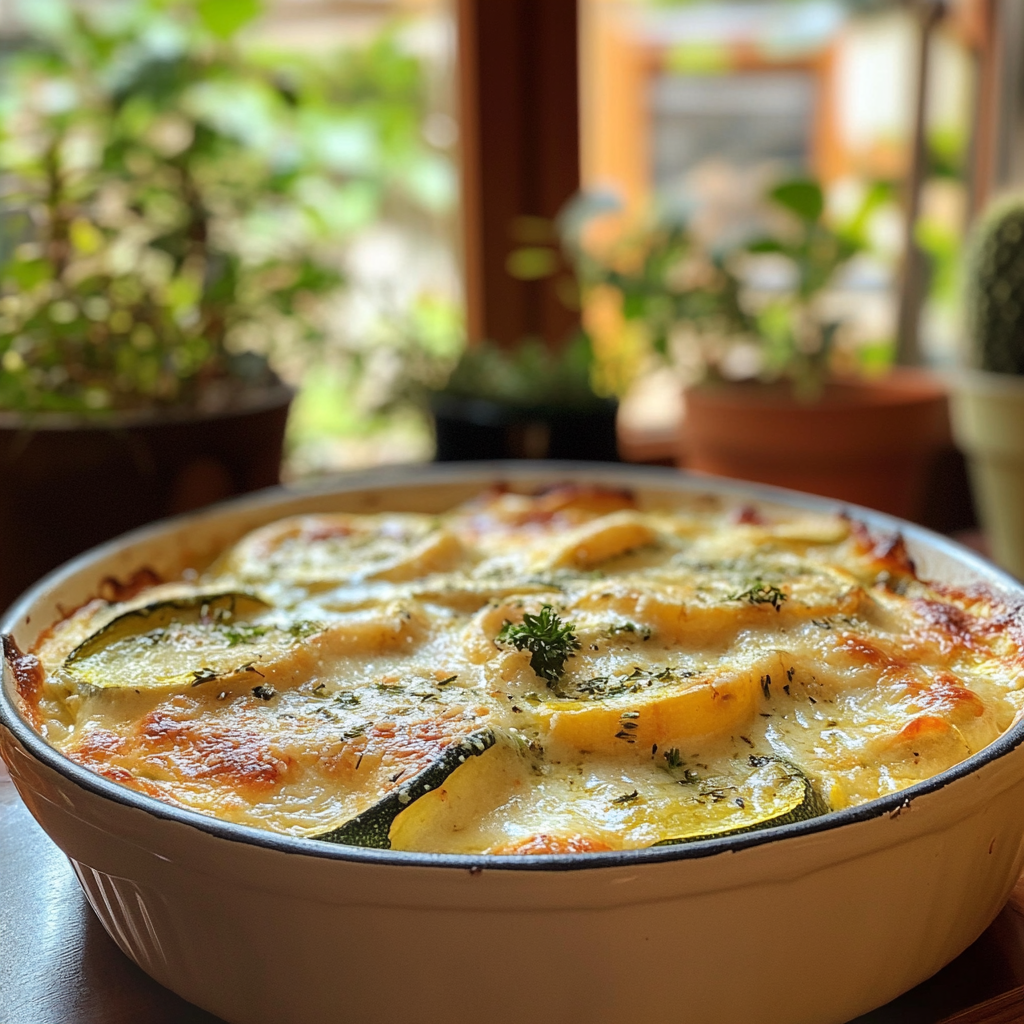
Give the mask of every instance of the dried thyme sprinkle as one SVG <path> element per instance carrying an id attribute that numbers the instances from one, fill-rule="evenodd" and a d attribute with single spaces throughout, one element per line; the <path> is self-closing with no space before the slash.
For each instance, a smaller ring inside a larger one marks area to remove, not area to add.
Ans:
<path id="1" fill-rule="evenodd" d="M 651 638 L 652 634 L 652 630 L 646 626 L 639 626 L 631 621 L 612 626 L 606 631 L 609 636 L 627 633 L 633 634 L 645 641 Z"/>
<path id="2" fill-rule="evenodd" d="M 193 679 L 191 686 L 196 686 L 214 680 L 218 678 L 218 673 L 210 667 L 205 667 L 191 671 Z"/>
<path id="3" fill-rule="evenodd" d="M 789 597 L 775 585 L 769 584 L 757 578 L 746 590 L 730 595 L 726 600 L 731 601 L 745 601 L 751 605 L 769 604 L 779 611 L 783 602 Z"/>

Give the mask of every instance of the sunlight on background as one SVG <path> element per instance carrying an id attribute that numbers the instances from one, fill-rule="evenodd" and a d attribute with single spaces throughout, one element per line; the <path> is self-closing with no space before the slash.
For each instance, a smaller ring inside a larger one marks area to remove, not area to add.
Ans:
<path id="1" fill-rule="evenodd" d="M 716 250 L 757 233 L 765 220 L 764 195 L 773 183 L 798 174 L 818 181 L 824 189 L 829 217 L 837 226 L 850 219 L 872 189 L 885 200 L 872 203 L 863 251 L 847 264 L 817 301 L 841 321 L 844 340 L 879 366 L 891 358 L 895 344 L 898 276 L 903 247 L 904 180 L 909 167 L 917 30 L 913 13 L 894 4 L 809 0 L 742 2 L 585 0 L 582 35 L 583 177 L 587 190 L 609 190 L 622 200 L 622 213 L 593 228 L 594 245 L 612 246 L 621 237 L 683 214 L 704 246 Z M 957 260 L 968 218 L 968 164 L 974 100 L 974 67 L 959 18 L 952 16 L 934 37 L 927 112 L 928 166 L 917 238 L 930 263 L 921 342 L 926 362 L 948 366 L 955 357 L 959 330 Z M 678 388 L 672 382 L 686 371 L 686 343 L 680 342 L 671 364 L 633 368 L 644 383 L 626 404 L 647 429 L 669 428 L 678 416 Z M 747 259 L 743 274 L 752 289 L 766 294 L 787 286 L 778 259 Z M 606 353 L 637 342 L 624 334 L 622 320 L 605 309 L 595 321 L 598 349 Z M 633 332 L 649 327 L 641 317 Z"/>
<path id="2" fill-rule="evenodd" d="M 411 370 L 423 352 L 455 353 L 462 342 L 461 276 L 456 253 L 457 181 L 454 154 L 458 139 L 453 92 L 455 37 L 451 11 L 444 0 L 383 0 L 355 3 L 344 0 L 275 0 L 252 31 L 252 44 L 334 55 L 361 65 L 364 78 L 344 111 L 349 120 L 338 135 L 339 159 L 350 159 L 359 172 L 381 183 L 376 196 L 368 201 L 338 253 L 349 287 L 334 313 L 322 361 L 295 369 L 303 387 L 290 419 L 286 479 L 377 464 L 430 459 L 433 448 L 428 418 L 410 391 L 417 381 Z"/>
<path id="3" fill-rule="evenodd" d="M 794 290 L 794 261 L 775 244 L 753 252 L 749 243 L 767 232 L 784 237 L 794 209 L 765 201 L 770 188 L 787 179 L 809 183 L 823 195 L 822 228 L 855 243 L 844 259 L 820 265 L 836 272 L 805 296 L 819 318 L 835 324 L 840 362 L 881 369 L 893 356 L 914 89 L 916 27 L 906 6 L 873 0 L 581 0 L 582 180 L 585 194 L 604 196 L 581 234 L 583 318 L 595 344 L 599 393 L 617 392 L 650 423 L 674 421 L 679 387 L 717 344 L 704 333 L 695 348 L 692 311 L 670 323 L 663 309 L 666 278 L 649 276 L 657 256 L 690 290 L 715 261 L 741 291 L 742 312 L 770 337 L 772 312 Z M 319 301 L 316 345 L 288 336 L 295 324 L 251 318 L 244 341 L 250 349 L 271 351 L 276 371 L 300 389 L 289 426 L 286 479 L 379 463 L 430 459 L 434 446 L 425 396 L 450 370 L 464 342 L 462 276 L 460 264 L 454 11 L 448 0 L 240 0 L 235 14 L 259 13 L 240 33 L 244 53 L 287 76 L 289 66 L 320 77 L 322 97 L 296 114 L 308 159 L 298 201 L 321 235 L 316 258 L 341 277 L 342 287 Z M 916 239 L 929 261 L 921 343 L 926 362 L 940 366 L 953 362 L 959 333 L 957 261 L 969 212 L 968 171 L 976 81 L 963 0 L 940 25 L 933 41 L 927 134 L 928 162 Z M 204 85 L 226 135 L 273 150 L 280 128 L 257 93 L 221 95 Z M 45 23 L 52 0 L 0 0 L 0 53 L 17 53 L 26 30 Z M 246 251 L 274 253 L 288 226 L 271 215 L 245 217 Z M 716 367 L 727 377 L 753 376 L 765 369 L 757 352 L 740 344 Z M 632 276 L 633 298 L 607 284 L 623 273 Z M 676 227 L 685 223 L 687 251 L 673 249 Z"/>

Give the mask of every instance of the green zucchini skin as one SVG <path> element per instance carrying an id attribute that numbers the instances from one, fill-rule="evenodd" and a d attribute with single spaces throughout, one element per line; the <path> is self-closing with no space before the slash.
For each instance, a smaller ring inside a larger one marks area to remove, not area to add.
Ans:
<path id="1" fill-rule="evenodd" d="M 248 624 L 250 619 L 272 610 L 273 606 L 259 596 L 250 592 L 230 590 L 164 598 L 124 610 L 85 639 L 67 655 L 61 668 L 69 680 L 100 689 L 136 688 L 141 689 L 195 685 L 233 676 L 251 668 L 251 662 L 261 656 L 259 642 L 265 645 L 281 632 L 281 627 Z M 97 669 L 89 660 L 122 642 L 153 636 L 174 625 L 190 628 L 209 629 L 209 638 L 216 640 L 218 629 L 253 630 L 251 634 L 241 633 L 236 640 L 211 652 L 196 652 L 196 669 L 179 666 L 173 669 L 151 661 L 149 656 L 160 645 L 141 648 L 126 654 L 121 666 L 108 664 Z M 144 679 L 133 678 L 133 673 L 143 672 Z M 238 653 L 228 653 L 237 643 Z"/>
<path id="2" fill-rule="evenodd" d="M 335 829 L 309 838 L 326 842 L 368 848 L 391 849 L 390 830 L 396 817 L 416 800 L 443 784 L 446 779 L 470 757 L 479 756 L 495 745 L 497 737 L 493 729 L 488 728 L 473 732 L 458 742 L 444 749 L 436 759 L 405 783 L 363 812 Z"/>
<path id="3" fill-rule="evenodd" d="M 803 782 L 803 796 L 799 803 L 788 812 L 761 820 L 749 825 L 726 830 L 701 833 L 662 840 L 651 845 L 653 847 L 672 846 L 699 841 L 743 834 L 789 824 L 820 816 L 830 812 L 831 808 L 825 799 L 820 795 L 806 775 L 799 768 L 783 758 L 774 757 L 769 759 L 782 767 L 788 775 L 797 777 Z"/>
<path id="4" fill-rule="evenodd" d="M 267 610 L 272 606 L 253 592 L 242 591 L 218 591 L 165 599 L 127 610 L 108 622 L 74 648 L 66 658 L 65 665 L 71 666 L 104 644 L 123 637 L 146 632 L 155 625 L 161 625 L 172 620 L 177 612 L 203 612 L 205 608 L 234 612 L 237 602 L 249 602 L 261 610 Z"/>

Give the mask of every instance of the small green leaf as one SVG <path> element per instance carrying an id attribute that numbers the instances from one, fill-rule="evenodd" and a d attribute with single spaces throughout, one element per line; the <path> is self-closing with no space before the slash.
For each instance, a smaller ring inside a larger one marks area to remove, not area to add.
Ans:
<path id="1" fill-rule="evenodd" d="M 779 185 L 772 189 L 769 195 L 777 204 L 789 210 L 804 220 L 811 222 L 818 221 L 824 210 L 824 197 L 820 185 L 810 180 L 793 180 Z"/>
<path id="2" fill-rule="evenodd" d="M 229 39 L 262 12 L 262 0 L 198 0 L 196 10 L 204 26 L 213 34 L 222 39 Z"/>
<path id="3" fill-rule="evenodd" d="M 506 262 L 506 269 L 511 276 L 519 280 L 538 280 L 549 277 L 559 268 L 559 254 L 553 249 L 542 247 L 524 247 L 512 251 L 509 255 Z"/>
<path id="4" fill-rule="evenodd" d="M 101 231 L 90 221 L 83 218 L 76 218 L 69 224 L 69 238 L 74 248 L 81 253 L 88 255 L 95 253 L 102 247 L 104 239 Z"/>
<path id="5" fill-rule="evenodd" d="M 770 238 L 761 238 L 748 244 L 747 249 L 749 252 L 757 254 L 780 253 L 784 251 L 784 247 L 778 240 Z"/>
<path id="6" fill-rule="evenodd" d="M 646 296 L 640 292 L 630 291 L 626 291 L 623 297 L 622 312 L 625 319 L 630 320 L 642 318 L 646 309 Z"/>
<path id="7" fill-rule="evenodd" d="M 30 291 L 39 285 L 53 277 L 53 269 L 49 261 L 42 258 L 32 258 L 24 260 L 12 260 L 8 265 L 4 276 L 10 280 L 22 291 Z"/>

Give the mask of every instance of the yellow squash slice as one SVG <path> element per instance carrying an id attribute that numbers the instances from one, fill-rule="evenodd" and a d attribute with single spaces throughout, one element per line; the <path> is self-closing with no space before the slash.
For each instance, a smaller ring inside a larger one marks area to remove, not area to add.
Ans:
<path id="1" fill-rule="evenodd" d="M 772 675 L 781 680 L 787 670 L 780 654 L 772 653 L 749 665 L 717 672 L 711 677 L 682 679 L 632 693 L 626 678 L 625 693 L 588 700 L 544 700 L 528 706 L 528 712 L 538 724 L 547 740 L 580 751 L 615 753 L 633 745 L 639 749 L 697 738 L 735 735 L 753 717 Z"/>

